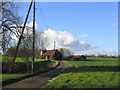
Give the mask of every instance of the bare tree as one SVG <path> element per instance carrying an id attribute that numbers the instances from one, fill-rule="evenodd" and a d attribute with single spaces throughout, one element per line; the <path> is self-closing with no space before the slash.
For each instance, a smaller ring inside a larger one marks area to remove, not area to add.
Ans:
<path id="1" fill-rule="evenodd" d="M 68 57 L 73 55 L 73 52 L 70 50 L 66 48 L 60 48 L 59 50 L 63 56 L 64 57 Z"/>
<path id="2" fill-rule="evenodd" d="M 40 43 L 41 41 L 40 45 L 41 43 L 41 48 L 42 50 L 46 49 L 49 45 L 48 41 L 49 41 L 48 37 L 46 36 L 43 35 L 45 34 L 41 34 L 40 37 Z"/>
<path id="3" fill-rule="evenodd" d="M 20 21 L 19 22 L 20 18 L 17 14 L 16 11 L 18 7 L 14 2 L 9 2 L 5 1 L 7 2 L 0 2 L 0 6 L 1 10 L 0 8 L 1 15 L 0 24 L 0 35 L 1 39 L 0 40 L 0 44 L 3 50 L 2 49 L 3 53 L 4 54 L 5 54 L 7 47 L 8 49 L 9 44 L 11 44 L 13 34 L 14 35 L 17 37 L 19 37 L 19 33 L 21 29 L 21 26 L 19 25 Z"/>
<path id="4" fill-rule="evenodd" d="M 13 2 L 1 2 L 0 4 L 2 15 L 1 14 L 2 19 L 0 20 L 1 24 L 0 25 L 1 29 L 0 30 L 0 34 L 2 34 L 7 31 L 9 31 L 13 33 L 17 36 L 15 33 L 16 29 L 21 28 L 19 25 L 20 21 L 20 17 L 18 16 L 16 10 L 17 12 L 18 5 L 17 5 Z"/>
<path id="5" fill-rule="evenodd" d="M 37 53 L 36 53 L 38 57 L 39 54 L 40 58 L 42 58 L 42 56 L 45 49 L 46 51 L 46 49 L 49 45 L 48 41 L 49 39 L 45 36 L 44 35 L 44 34 L 39 31 L 36 31 L 35 37 L 36 36 L 35 42 L 35 46 L 37 50 Z"/>
<path id="6" fill-rule="evenodd" d="M 19 33 L 21 29 L 21 26 L 19 25 L 20 21 L 20 17 L 17 15 L 17 11 L 18 5 L 17 5 L 13 2 L 8 2 L 2 1 L 4 2 L 0 2 L 0 46 L 2 49 L 2 51 L 3 55 L 6 55 L 7 50 L 12 44 L 13 46 L 13 41 L 12 43 L 13 39 L 12 36 L 15 35 L 18 39 L 19 37 Z M 4 56 L 3 60 L 4 59 L 7 59 L 6 56 Z"/>

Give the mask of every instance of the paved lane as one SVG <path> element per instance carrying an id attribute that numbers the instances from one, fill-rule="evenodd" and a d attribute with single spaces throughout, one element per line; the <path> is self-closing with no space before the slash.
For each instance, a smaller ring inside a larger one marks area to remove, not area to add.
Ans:
<path id="1" fill-rule="evenodd" d="M 62 73 L 64 70 L 68 68 L 68 65 L 65 63 L 61 61 L 59 63 L 61 64 L 56 68 L 55 69 L 45 73 L 43 73 L 39 75 L 37 75 L 33 77 L 22 80 L 18 82 L 14 83 L 13 84 L 4 86 L 2 90 L 4 90 L 4 88 L 40 88 L 44 85 L 48 83 L 50 81 L 55 77 Z"/>

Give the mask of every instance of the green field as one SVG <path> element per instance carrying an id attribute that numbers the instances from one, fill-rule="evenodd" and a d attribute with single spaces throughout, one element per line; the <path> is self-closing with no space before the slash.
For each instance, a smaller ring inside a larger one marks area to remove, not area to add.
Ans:
<path id="1" fill-rule="evenodd" d="M 7 57 L 3 56 L 2 57 L 2 62 L 12 62 L 13 58 L 14 57 L 9 57 L 5 56 Z M 15 61 L 16 62 L 26 62 L 28 61 L 24 58 L 21 58 L 17 57 Z M 36 59 L 35 57 L 35 62 L 44 61 L 46 61 L 46 59 Z M 33 59 L 29 58 L 29 62 L 32 62 L 32 60 Z"/>
<path id="2" fill-rule="evenodd" d="M 102 58 L 88 57 L 86 61 L 64 61 L 67 62 L 70 66 L 64 73 L 59 76 L 58 76 L 52 81 L 47 84 L 48 85 L 43 86 L 43 88 L 118 88 L 118 59 L 116 58 Z"/>

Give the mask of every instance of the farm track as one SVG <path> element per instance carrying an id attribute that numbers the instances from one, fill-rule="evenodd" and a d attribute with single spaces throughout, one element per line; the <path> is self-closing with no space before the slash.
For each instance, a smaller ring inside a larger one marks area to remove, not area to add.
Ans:
<path id="1" fill-rule="evenodd" d="M 8 85 L 4 86 L 2 89 L 2 90 L 6 90 L 7 88 L 11 89 L 10 88 L 13 90 L 15 89 L 13 88 L 22 88 L 22 90 L 26 89 L 27 88 L 40 88 L 44 85 L 48 83 L 50 81 L 55 77 L 61 74 L 64 70 L 68 68 L 68 65 L 65 63 L 61 61 L 59 63 L 61 64 L 53 70 L 49 71 L 50 72 L 43 73 L 39 75 L 37 75 L 33 77 L 25 79 L 15 83 Z"/>

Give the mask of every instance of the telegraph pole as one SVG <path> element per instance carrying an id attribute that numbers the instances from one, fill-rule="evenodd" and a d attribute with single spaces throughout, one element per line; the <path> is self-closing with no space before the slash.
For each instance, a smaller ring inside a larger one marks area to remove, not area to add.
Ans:
<path id="1" fill-rule="evenodd" d="M 32 0 L 29 7 L 26 18 L 24 24 L 23 29 L 22 27 L 22 32 L 19 39 L 16 49 L 14 57 L 11 65 L 9 71 L 10 74 L 13 67 L 13 65 L 15 61 L 17 55 L 18 49 L 22 39 L 25 27 L 25 26 L 27 22 L 28 17 L 30 12 L 33 0 Z"/>
<path id="2" fill-rule="evenodd" d="M 33 52 L 32 65 L 32 73 L 34 73 L 34 64 L 35 52 L 35 47 L 34 49 L 35 43 L 35 0 L 34 0 L 33 11 Z"/>

